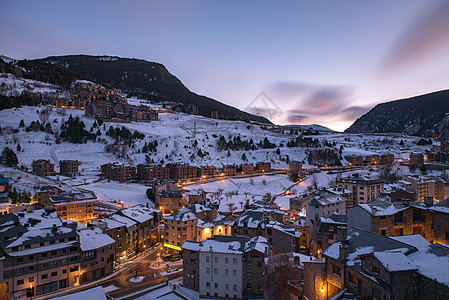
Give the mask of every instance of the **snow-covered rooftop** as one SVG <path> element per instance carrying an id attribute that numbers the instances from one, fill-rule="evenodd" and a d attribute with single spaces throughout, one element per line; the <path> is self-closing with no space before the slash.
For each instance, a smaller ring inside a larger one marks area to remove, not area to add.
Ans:
<path id="1" fill-rule="evenodd" d="M 401 271 L 415 270 L 418 268 L 401 252 L 374 252 L 374 255 L 385 268 L 390 272 Z"/>
<path id="2" fill-rule="evenodd" d="M 99 228 L 90 227 L 82 230 L 77 231 L 79 236 L 80 246 L 83 251 L 87 251 L 92 250 L 110 245 L 116 242 L 115 240 L 105 233 Z"/>

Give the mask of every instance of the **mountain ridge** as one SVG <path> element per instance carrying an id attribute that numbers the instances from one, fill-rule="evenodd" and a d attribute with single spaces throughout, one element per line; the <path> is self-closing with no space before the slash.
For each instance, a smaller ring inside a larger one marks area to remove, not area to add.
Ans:
<path id="1" fill-rule="evenodd" d="M 441 90 L 408 98 L 395 100 L 378 104 L 365 114 L 359 118 L 348 128 L 343 132 L 348 133 L 402 133 L 419 136 L 433 136 L 438 135 L 449 136 L 449 118 L 445 118 L 449 111 L 449 90 Z"/>
<path id="2" fill-rule="evenodd" d="M 181 80 L 169 72 L 167 68 L 162 64 L 141 59 L 104 55 L 100 56 L 84 55 L 77 55 L 51 56 L 45 58 L 32 60 L 31 61 L 60 66 L 60 67 L 76 74 L 80 74 L 83 78 L 110 87 L 120 89 L 132 96 L 137 96 L 155 101 L 168 101 L 180 103 L 181 110 L 187 113 L 191 113 L 197 110 L 199 115 L 210 117 L 214 115 L 220 119 L 250 121 L 271 124 L 269 120 L 264 117 L 251 114 L 206 96 L 199 95 L 191 91 L 183 84 Z"/>

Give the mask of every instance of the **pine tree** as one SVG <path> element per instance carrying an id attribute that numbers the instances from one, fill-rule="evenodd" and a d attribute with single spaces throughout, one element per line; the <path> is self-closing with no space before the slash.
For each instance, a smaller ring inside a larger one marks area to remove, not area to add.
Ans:
<path id="1" fill-rule="evenodd" d="M 16 151 L 17 149 L 17 152 L 20 152 L 21 151 L 21 147 L 19 142 L 17 145 Z"/>
<path id="2" fill-rule="evenodd" d="M 9 147 L 5 147 L 0 157 L 0 163 L 9 167 L 12 167 L 17 166 L 18 162 L 18 159 L 16 155 L 13 150 L 12 151 Z"/>
<path id="3" fill-rule="evenodd" d="M 22 119 L 19 124 L 19 128 L 25 127 L 24 120 Z"/>

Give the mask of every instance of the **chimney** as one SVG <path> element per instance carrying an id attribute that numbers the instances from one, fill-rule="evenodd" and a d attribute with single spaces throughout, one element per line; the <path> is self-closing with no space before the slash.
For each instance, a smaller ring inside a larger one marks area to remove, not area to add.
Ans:
<path id="1" fill-rule="evenodd" d="M 424 201 L 425 205 L 429 207 L 429 206 L 433 206 L 434 201 L 433 200 L 433 196 L 427 195 L 424 197 Z"/>
<path id="2" fill-rule="evenodd" d="M 343 260 L 347 260 L 347 259 L 349 255 L 349 246 L 345 244 L 342 243 L 340 246 L 339 251 L 339 259 Z"/>

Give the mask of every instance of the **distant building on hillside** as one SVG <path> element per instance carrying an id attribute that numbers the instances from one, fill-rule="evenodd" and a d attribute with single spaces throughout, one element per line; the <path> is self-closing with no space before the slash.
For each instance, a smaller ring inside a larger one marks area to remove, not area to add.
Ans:
<path id="1" fill-rule="evenodd" d="M 65 176 L 72 177 L 79 175 L 79 166 L 81 163 L 77 160 L 61 160 L 59 163 L 60 170 L 60 174 Z"/>
<path id="2" fill-rule="evenodd" d="M 54 164 L 49 161 L 51 160 L 38 159 L 40 160 L 33 161 L 32 164 L 33 172 L 38 175 L 44 177 L 51 176 L 55 176 L 56 174 L 54 170 Z"/>

